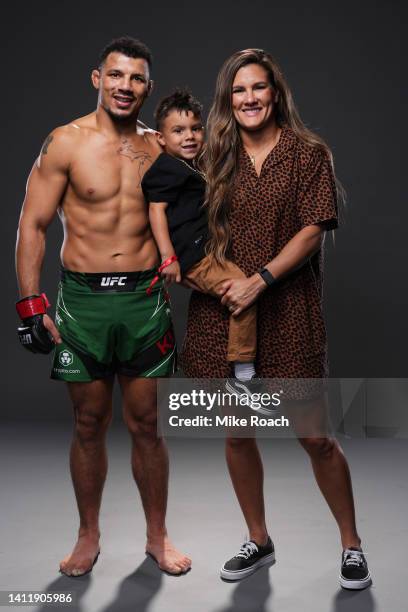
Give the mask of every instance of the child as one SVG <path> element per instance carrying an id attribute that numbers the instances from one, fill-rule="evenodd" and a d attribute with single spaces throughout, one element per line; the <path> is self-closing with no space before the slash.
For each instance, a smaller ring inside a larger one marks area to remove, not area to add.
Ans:
<path id="1" fill-rule="evenodd" d="M 201 118 L 202 105 L 187 90 L 177 89 L 174 93 L 160 101 L 155 113 L 156 127 L 159 133 L 158 139 L 164 150 L 145 174 L 142 181 L 142 188 L 149 205 L 149 215 L 152 231 L 162 259 L 160 274 L 168 283 L 185 281 L 201 291 L 221 298 L 220 287 L 225 280 L 245 277 L 245 273 L 228 259 L 222 267 L 205 255 L 205 245 L 208 238 L 207 214 L 203 206 L 206 185 L 203 175 L 194 168 L 194 161 L 201 151 L 204 141 L 204 130 Z M 238 381 L 228 380 L 227 388 L 234 393 L 253 395 L 260 383 L 255 377 L 254 361 L 256 353 L 256 305 L 252 305 L 235 318 L 230 314 L 227 360 L 234 363 L 234 376 L 245 383 L 245 390 L 241 386 L 235 387 Z"/>

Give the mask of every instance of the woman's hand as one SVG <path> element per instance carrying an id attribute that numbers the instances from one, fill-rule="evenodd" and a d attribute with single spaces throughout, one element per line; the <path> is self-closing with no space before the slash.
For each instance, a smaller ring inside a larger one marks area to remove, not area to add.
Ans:
<path id="1" fill-rule="evenodd" d="M 166 286 L 170 286 L 171 284 L 175 282 L 179 283 L 181 280 L 181 273 L 180 266 L 178 261 L 174 261 L 174 262 L 164 268 L 161 273 L 161 276 L 164 280 Z"/>
<path id="2" fill-rule="evenodd" d="M 223 295 L 221 302 L 223 305 L 227 306 L 231 313 L 234 317 L 238 316 L 241 312 L 253 304 L 261 293 L 268 287 L 260 275 L 256 273 L 252 276 L 248 278 L 225 281 L 221 287 L 221 292 Z"/>

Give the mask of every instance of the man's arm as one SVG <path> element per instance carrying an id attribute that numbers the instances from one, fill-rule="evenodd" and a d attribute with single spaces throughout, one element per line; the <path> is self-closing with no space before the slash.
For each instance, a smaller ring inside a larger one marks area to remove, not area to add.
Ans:
<path id="1" fill-rule="evenodd" d="M 45 249 L 45 235 L 48 227 L 55 215 L 67 185 L 69 168 L 70 150 L 72 144 L 71 127 L 62 127 L 55 130 L 47 138 L 29 176 L 25 199 L 23 205 L 18 228 L 16 251 L 16 264 L 17 278 L 21 297 L 40 293 L 40 275 Z M 59 339 L 59 335 L 51 320 L 45 314 L 43 323 L 52 334 L 55 340 Z"/>
<path id="2" fill-rule="evenodd" d="M 67 139 L 71 140 L 66 132 L 68 128 L 58 128 L 48 136 L 44 143 L 39 156 L 34 165 L 28 179 L 26 193 L 19 221 L 16 250 L 16 263 L 17 277 L 21 297 L 38 293 L 41 268 L 45 250 L 45 234 L 48 227 L 55 215 L 68 181 L 69 153 L 66 149 Z"/>

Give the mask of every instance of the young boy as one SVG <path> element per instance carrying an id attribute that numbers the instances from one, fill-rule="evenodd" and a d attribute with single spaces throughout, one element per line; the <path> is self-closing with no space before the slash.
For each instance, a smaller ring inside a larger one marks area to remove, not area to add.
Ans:
<path id="1" fill-rule="evenodd" d="M 174 93 L 161 101 L 156 109 L 155 116 L 158 139 L 164 150 L 145 174 L 142 181 L 142 188 L 149 205 L 150 224 L 162 259 L 160 274 L 168 283 L 185 281 L 201 291 L 221 298 L 220 285 L 228 279 L 245 277 L 245 273 L 228 259 L 222 267 L 205 255 L 205 245 L 208 238 L 207 214 L 203 207 L 206 186 L 204 176 L 194 168 L 194 161 L 201 151 L 204 143 L 204 130 L 201 117 L 202 106 L 188 90 L 176 89 Z M 255 378 L 254 360 L 256 353 L 256 305 L 252 305 L 235 318 L 230 314 L 227 359 L 234 364 L 234 374 L 237 380 L 228 380 L 227 389 L 240 395 L 258 392 L 260 381 Z"/>

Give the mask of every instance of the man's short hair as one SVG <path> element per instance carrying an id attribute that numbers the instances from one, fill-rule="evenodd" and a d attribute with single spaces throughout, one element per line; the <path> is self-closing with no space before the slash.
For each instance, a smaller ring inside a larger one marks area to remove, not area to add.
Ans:
<path id="1" fill-rule="evenodd" d="M 201 118 L 202 109 L 202 105 L 192 94 L 188 88 L 176 88 L 172 94 L 162 99 L 159 103 L 155 111 L 154 116 L 156 123 L 156 128 L 159 132 L 164 120 L 169 114 L 173 110 L 183 111 L 187 112 L 191 111 L 195 117 Z"/>
<path id="2" fill-rule="evenodd" d="M 118 52 L 128 57 L 145 59 L 150 70 L 152 66 L 152 54 L 149 48 L 145 44 L 138 40 L 129 36 L 122 36 L 111 41 L 100 53 L 98 63 L 98 67 L 100 70 L 108 55 L 113 52 Z"/>

